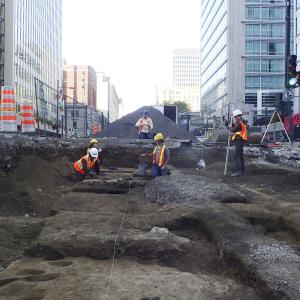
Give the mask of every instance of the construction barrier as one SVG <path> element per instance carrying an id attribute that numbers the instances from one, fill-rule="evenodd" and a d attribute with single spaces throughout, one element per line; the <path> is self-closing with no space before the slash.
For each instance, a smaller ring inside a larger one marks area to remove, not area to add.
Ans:
<path id="1" fill-rule="evenodd" d="M 284 120 L 284 123 L 285 127 L 288 132 L 292 133 L 295 127 L 300 124 L 300 114 L 296 114 L 290 117 L 286 117 Z"/>
<path id="2" fill-rule="evenodd" d="M 33 105 L 31 101 L 29 100 L 22 100 L 20 108 L 21 114 L 21 123 L 22 133 L 35 133 L 35 122 L 34 118 Z"/>
<path id="3" fill-rule="evenodd" d="M 17 126 L 16 105 L 16 98 L 14 90 L 14 88 L 9 86 L 2 86 L 1 88 L 1 92 L 0 113 L 0 131 L 3 132 L 17 132 Z"/>

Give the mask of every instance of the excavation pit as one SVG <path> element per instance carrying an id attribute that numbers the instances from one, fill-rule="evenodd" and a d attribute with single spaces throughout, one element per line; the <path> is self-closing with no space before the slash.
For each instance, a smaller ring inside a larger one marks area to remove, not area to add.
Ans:
<path id="1" fill-rule="evenodd" d="M 264 275 L 257 265 L 247 265 L 243 259 L 260 259 L 256 251 L 263 252 L 265 248 L 285 249 L 287 258 L 292 257 L 290 249 L 277 242 L 285 241 L 289 245 L 296 245 L 298 233 L 290 234 L 297 226 L 297 178 L 291 172 L 284 180 L 282 170 L 273 172 L 248 166 L 249 176 L 235 179 L 223 177 L 223 153 L 214 149 L 195 151 L 187 146 L 177 148 L 171 145 L 172 165 L 184 168 L 184 174 L 173 168 L 170 177 L 152 179 L 149 173 L 146 177 L 137 174 L 140 154 L 153 148 L 151 144 L 133 144 L 113 145 L 103 149 L 103 166 L 101 176 L 87 177 L 84 182 L 76 183 L 68 181 L 67 175 L 72 169 L 72 163 L 82 154 L 82 150 L 74 151 L 72 159 L 51 153 L 51 159 L 42 154 L 36 156 L 23 156 L 18 159 L 15 168 L 0 178 L 1 188 L 12 187 L 6 202 L 0 200 L 1 228 L 8 231 L 8 239 L 1 244 L 0 266 L 9 268 L 0 273 L 0 297 L 32 299 L 46 298 L 63 299 L 67 294 L 70 299 L 104 298 L 110 273 L 115 239 L 116 247 L 111 294 L 111 299 L 163 299 L 168 295 L 176 299 L 241 299 L 245 300 L 274 299 L 280 293 L 284 296 L 288 292 L 278 285 L 279 292 L 265 280 Z M 241 213 L 250 209 L 254 204 L 277 212 L 284 219 L 280 220 Z M 204 158 L 207 164 L 203 170 L 196 170 L 198 158 Z M 168 234 L 150 232 L 153 227 L 168 228 Z M 297 276 L 296 272 L 286 277 L 289 288 Z M 276 187 L 278 196 L 269 188 L 266 197 L 264 187 L 260 184 Z M 291 178 L 289 186 L 280 191 L 280 183 Z M 21 245 L 18 253 L 12 252 L 16 245 Z M 291 194 L 290 202 L 284 202 L 284 197 Z M 291 186 L 295 193 L 287 194 Z M 281 268 L 273 281 L 280 277 Z M 9 281 L 21 277 L 25 280 Z M 253 243 L 248 244 L 248 234 Z M 271 264 L 275 269 L 278 262 Z M 272 238 L 272 244 L 265 244 Z M 22 244 L 18 242 L 26 236 Z M 81 287 L 77 282 L 85 282 Z M 17 259 L 13 265 L 8 263 Z M 149 195 L 157 198 L 150 200 Z M 108 141 L 113 144 L 120 141 Z M 247 246 L 253 252 L 247 252 Z M 124 218 L 123 227 L 119 230 Z M 269 266 L 263 265 L 268 270 Z"/>

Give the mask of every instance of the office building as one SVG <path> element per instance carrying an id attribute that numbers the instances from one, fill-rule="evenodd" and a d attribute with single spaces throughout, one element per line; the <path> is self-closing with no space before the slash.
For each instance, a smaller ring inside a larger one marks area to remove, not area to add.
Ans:
<path id="1" fill-rule="evenodd" d="M 164 86 L 157 86 L 155 90 L 155 101 L 156 105 L 163 105 L 167 103 L 182 102 L 186 103 L 189 106 L 190 110 L 196 112 L 200 110 L 200 103 L 199 94 L 200 92 L 199 87 L 180 87 L 168 86 L 170 87 Z"/>
<path id="2" fill-rule="evenodd" d="M 21 0 L 9 0 L 5 2 L 5 24 L 4 69 L 4 84 L 15 88 L 18 104 L 23 99 L 30 99 L 35 104 L 35 96 L 36 92 L 35 85 L 35 77 L 46 85 L 55 88 L 62 83 L 62 0 L 33 0 L 29 1 Z M 56 99 L 45 90 L 45 95 L 43 89 L 44 113 L 49 121 L 56 118 Z"/>
<path id="3" fill-rule="evenodd" d="M 114 85 L 110 85 L 110 92 L 109 111 L 109 122 L 111 123 L 119 119 L 120 117 L 120 108 L 122 104 L 122 99 L 118 97 L 115 86 Z"/>
<path id="4" fill-rule="evenodd" d="M 200 82 L 200 72 L 199 53 L 199 49 L 192 49 L 186 48 L 188 49 L 177 49 L 173 50 L 173 87 L 180 87 L 189 88 L 187 87 L 195 88 L 199 88 Z"/>
<path id="5" fill-rule="evenodd" d="M 76 102 L 88 105 L 96 109 L 97 95 L 97 76 L 95 71 L 93 67 L 89 66 L 63 65 L 63 86 L 64 94 L 68 96 L 68 98 L 74 98 Z"/>
<path id="6" fill-rule="evenodd" d="M 201 75 L 201 97 L 203 113 L 209 117 L 214 115 L 219 117 L 236 108 L 245 109 L 245 104 L 251 105 L 256 114 L 273 113 L 277 102 L 282 96 L 285 85 L 285 36 L 286 0 L 217 0 L 213 1 L 207 0 L 202 0 L 201 7 L 201 46 L 200 53 Z M 293 17 L 291 27 L 293 29 Z M 293 47 L 293 39 L 290 43 Z"/>
<path id="7" fill-rule="evenodd" d="M 184 102 L 188 105 L 191 110 L 196 112 L 200 110 L 200 72 L 199 53 L 199 49 L 191 49 L 188 48 L 184 49 L 177 49 L 173 50 L 173 86 L 156 86 L 155 91 L 156 105 L 162 105 L 166 103 L 173 103 L 177 101 Z"/>
<path id="8" fill-rule="evenodd" d="M 0 89 L 4 84 L 4 55 L 5 31 L 5 0 L 0 0 Z"/>
<path id="9" fill-rule="evenodd" d="M 295 27 L 295 53 L 297 56 L 297 62 L 298 66 L 297 67 L 297 71 L 300 71 L 300 25 L 300 1 L 298 0 L 296 1 L 295 12 L 295 20 L 296 18 Z M 300 112 L 300 89 L 299 87 L 295 89 L 295 96 L 296 96 L 294 100 L 294 112 L 295 114 L 299 114 Z"/>

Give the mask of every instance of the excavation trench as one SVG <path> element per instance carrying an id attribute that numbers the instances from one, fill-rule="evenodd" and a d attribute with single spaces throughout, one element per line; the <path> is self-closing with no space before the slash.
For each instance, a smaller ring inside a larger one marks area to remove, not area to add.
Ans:
<path id="1" fill-rule="evenodd" d="M 188 194 L 177 202 L 172 202 L 172 197 L 176 198 L 174 184 L 167 187 L 172 196 L 168 199 L 158 191 L 153 190 L 162 201 L 149 201 L 145 194 L 145 187 L 154 182 L 150 176 L 137 175 L 137 171 L 131 164 L 130 151 L 126 154 L 129 164 L 118 167 L 118 162 L 123 154 L 122 150 L 114 163 L 115 168 L 103 168 L 101 176 L 95 176 L 77 184 L 67 181 L 65 176 L 69 171 L 70 159 L 61 157 L 50 162 L 41 158 L 24 157 L 15 170 L 5 178 L 14 183 L 18 193 L 30 203 L 19 209 L 11 196 L 7 209 L 2 211 L 2 223 L 6 224 L 6 232 L 10 240 L 3 252 L 1 265 L 6 268 L 12 260 L 20 259 L 0 274 L 0 297 L 24 297 L 21 299 L 63 299 L 67 294 L 73 299 L 102 299 L 106 291 L 115 246 L 115 261 L 110 299 L 166 299 L 165 294 L 175 299 L 276 299 L 276 295 L 257 277 L 255 271 L 246 269 L 244 263 L 230 253 L 223 253 L 218 241 L 197 207 L 182 205 L 190 200 Z M 265 228 L 267 235 L 279 235 L 278 240 L 284 240 L 281 226 L 272 221 L 265 222 L 256 217 L 244 215 L 245 221 L 254 227 L 261 225 Z M 226 206 L 251 206 L 252 200 L 248 198 L 234 195 L 212 200 Z M 179 166 L 183 160 L 183 153 L 177 152 L 174 164 Z M 29 175 L 42 167 L 48 178 L 43 178 L 45 173 L 39 173 L 31 179 Z M 19 242 L 20 249 L 15 253 L 10 250 Z M 192 175 L 199 174 L 195 169 L 189 168 Z M 85 286 L 77 286 L 75 282 L 84 282 Z M 116 241 L 124 216 L 124 224 Z M 20 236 L 20 228 L 28 234 Z M 31 188 L 24 190 L 24 184 Z M 219 220 L 214 220 L 217 227 Z M 291 230 L 285 227 L 284 232 Z M 288 236 L 290 242 L 295 241 Z M 60 181 L 56 180 L 59 173 Z M 212 178 L 212 173 L 206 173 Z"/>
<path id="2" fill-rule="evenodd" d="M 25 257 L 4 272 L 1 279 L 0 296 L 12 297 L 18 295 L 14 288 L 18 286 L 24 289 L 24 295 L 30 299 L 43 287 L 43 297 L 47 297 L 48 293 L 54 294 L 55 282 L 59 281 L 63 284 L 64 280 L 69 281 L 67 271 L 81 264 L 81 259 L 98 260 L 97 264 L 106 265 L 106 283 L 109 273 L 109 265 L 114 251 L 114 241 L 123 217 L 126 201 L 128 201 L 125 221 L 116 245 L 116 252 L 114 274 L 116 290 L 112 291 L 112 299 L 119 299 L 122 288 L 122 284 L 117 279 L 122 277 L 122 271 L 117 269 L 125 263 L 136 267 L 135 276 L 145 276 L 143 269 L 148 270 L 149 276 L 148 280 L 153 280 L 151 273 L 160 270 L 155 276 L 161 277 L 161 283 L 156 283 L 161 290 L 156 297 L 157 292 L 147 289 L 147 295 L 151 298 L 164 299 L 164 294 L 171 291 L 163 291 L 166 280 L 181 274 L 190 274 L 188 279 L 182 279 L 182 283 L 185 287 L 186 299 L 195 299 L 199 293 L 188 287 L 188 280 L 199 281 L 199 287 L 202 291 L 204 299 L 216 299 L 222 295 L 224 299 L 261 299 L 253 289 L 233 275 L 231 271 L 227 269 L 219 255 L 219 251 L 209 239 L 209 235 L 195 218 L 183 216 L 187 213 L 186 209 L 178 207 L 165 207 L 145 200 L 144 187 L 149 181 L 149 177 L 134 176 L 134 169 L 128 177 L 128 170 L 117 169 L 113 171 L 109 170 L 101 175 L 106 179 L 92 178 L 68 188 L 68 192 L 62 191 L 60 198 L 51 208 L 51 213 L 47 218 L 39 234 L 25 250 Z M 167 228 L 168 233 L 154 233 L 150 231 L 154 227 Z M 132 299 L 143 299 L 136 296 L 133 289 Z M 219 293 L 214 290 L 215 284 L 221 289 Z M 34 288 L 28 288 L 32 281 L 36 284 Z M 63 299 L 62 294 L 55 294 Z M 93 289 L 89 297 L 93 297 Z M 194 213 L 189 209 L 188 214 Z M 168 270 L 169 274 L 162 275 Z M 213 286 L 208 289 L 207 284 Z M 30 260 L 30 268 L 27 267 Z"/>

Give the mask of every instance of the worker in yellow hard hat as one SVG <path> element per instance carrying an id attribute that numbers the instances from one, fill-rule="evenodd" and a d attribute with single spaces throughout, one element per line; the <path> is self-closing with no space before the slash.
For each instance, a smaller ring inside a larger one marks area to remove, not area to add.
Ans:
<path id="1" fill-rule="evenodd" d="M 89 150 L 92 148 L 96 148 L 100 150 L 101 150 L 99 153 L 103 150 L 100 148 L 99 147 L 98 140 L 94 138 L 90 140 L 90 143 L 88 147 L 87 153 L 89 153 Z"/>
<path id="2" fill-rule="evenodd" d="M 141 156 L 147 156 L 147 155 L 152 157 L 153 165 L 151 171 L 152 176 L 155 177 L 160 176 L 164 176 L 168 175 L 168 171 L 167 166 L 169 162 L 170 158 L 170 153 L 168 148 L 165 144 L 164 141 L 164 137 L 162 133 L 159 133 L 155 135 L 154 140 L 156 141 L 156 145 L 154 149 L 151 154 L 144 154 Z"/>
<path id="3" fill-rule="evenodd" d="M 90 140 L 90 143 L 87 150 L 87 154 L 89 154 L 91 149 L 95 148 L 98 149 L 98 157 L 97 159 L 99 167 L 100 165 L 100 153 L 102 152 L 102 148 L 100 146 L 99 148 L 98 140 L 94 138 Z M 91 175 L 95 174 L 95 172 L 95 171 L 93 168 L 90 172 Z M 100 172 L 96 172 L 98 175 L 99 173 Z M 99 169 L 100 171 L 100 166 Z"/>

